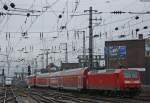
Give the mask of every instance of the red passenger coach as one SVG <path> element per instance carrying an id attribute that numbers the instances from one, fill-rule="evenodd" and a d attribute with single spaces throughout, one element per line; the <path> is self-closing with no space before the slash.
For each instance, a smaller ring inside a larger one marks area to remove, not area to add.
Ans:
<path id="1" fill-rule="evenodd" d="M 49 79 L 50 73 L 45 73 L 43 74 L 37 75 L 36 78 L 36 86 L 41 87 L 48 87 L 49 85 Z"/>
<path id="2" fill-rule="evenodd" d="M 58 72 L 50 73 L 50 77 L 48 78 L 50 78 L 49 82 L 49 86 L 53 88 L 60 88 L 61 83 L 60 85 L 61 81 L 60 82 L 61 77 L 61 71 Z"/>
<path id="3" fill-rule="evenodd" d="M 26 77 L 26 83 L 29 84 L 27 85 L 31 87 L 37 85 L 35 84 L 36 82 L 36 76 L 35 75 L 31 75 Z"/>
<path id="4" fill-rule="evenodd" d="M 79 90 L 87 88 L 86 87 L 86 81 L 87 77 L 86 79 L 88 70 L 87 68 L 77 68 L 79 69 L 66 70 L 62 71 L 61 75 L 62 81 L 61 80 L 62 84 L 61 87 L 64 89 L 72 89 Z"/>

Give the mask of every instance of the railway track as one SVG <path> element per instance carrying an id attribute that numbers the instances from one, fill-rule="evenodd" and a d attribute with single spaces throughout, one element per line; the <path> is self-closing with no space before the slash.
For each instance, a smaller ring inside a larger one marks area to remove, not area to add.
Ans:
<path id="1" fill-rule="evenodd" d="M 134 99 L 142 101 L 145 101 L 150 102 L 150 96 L 144 95 L 140 96 L 139 96 L 132 98 Z"/>
<path id="2" fill-rule="evenodd" d="M 37 89 L 33 89 L 30 91 L 32 96 L 34 96 L 34 99 L 36 99 L 36 97 L 41 98 L 46 100 L 46 102 L 43 102 L 43 99 L 42 102 L 44 103 L 48 103 L 47 101 L 51 102 L 52 103 L 106 103 L 104 102 L 109 103 L 107 102 L 112 103 L 128 103 L 126 102 L 133 103 L 149 103 L 150 101 L 145 99 L 145 100 L 138 98 L 139 99 L 133 98 L 120 98 L 118 97 L 114 98 L 110 97 L 98 96 L 94 95 L 96 96 L 87 95 L 82 96 L 82 94 L 80 95 L 76 94 L 68 93 L 59 92 L 55 90 L 49 90 L 39 89 L 35 90 Z"/>
<path id="3" fill-rule="evenodd" d="M 18 103 L 16 99 L 16 97 L 14 91 L 12 87 L 3 87 L 5 88 L 1 90 L 3 95 L 1 95 L 0 99 L 0 103 Z"/>
<path id="4" fill-rule="evenodd" d="M 83 93 L 71 92 L 67 92 L 61 91 L 61 92 L 56 90 L 46 89 L 37 88 L 31 89 L 25 89 L 19 88 L 21 89 L 16 89 L 9 87 L 11 88 L 7 88 L 1 89 L 0 94 L 0 103 L 26 103 L 24 102 L 18 102 L 17 100 L 18 96 L 21 97 L 23 97 L 27 99 L 30 99 L 34 100 L 27 103 L 127 103 L 148 103 L 150 102 L 149 97 L 144 96 L 144 95 L 140 97 L 130 98 L 121 98 L 117 97 L 115 98 L 111 97 L 107 97 L 98 95 L 87 94 Z M 35 101 L 36 102 L 32 102 L 34 101 Z M 17 98 L 16 96 L 17 94 Z"/>
<path id="5" fill-rule="evenodd" d="M 35 100 L 38 102 L 36 103 L 64 103 L 54 98 L 45 96 L 44 95 L 32 93 L 31 97 Z"/>
<path id="6" fill-rule="evenodd" d="M 31 96 L 35 96 L 32 98 L 37 99 L 34 97 L 38 97 L 38 100 L 42 100 L 42 102 L 43 103 L 50 103 L 48 102 L 55 103 L 102 103 L 102 101 L 98 101 L 90 99 L 83 99 L 68 93 L 64 93 L 58 92 L 54 90 L 48 91 L 42 90 L 38 90 L 40 89 L 36 90 L 35 89 L 31 91 Z M 43 101 L 44 98 L 46 101 Z M 37 102 L 40 103 L 41 103 L 41 102 Z"/>

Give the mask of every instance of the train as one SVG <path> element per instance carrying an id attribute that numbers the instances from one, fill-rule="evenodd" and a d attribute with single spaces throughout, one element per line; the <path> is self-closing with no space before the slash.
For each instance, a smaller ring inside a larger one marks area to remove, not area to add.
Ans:
<path id="1" fill-rule="evenodd" d="M 12 85 L 12 78 L 10 77 L 6 77 L 5 80 L 5 86 L 9 87 L 10 86 Z"/>
<path id="2" fill-rule="evenodd" d="M 61 90 L 63 89 L 80 91 L 84 90 L 89 91 L 93 90 L 94 91 L 100 91 L 106 94 L 126 95 L 137 95 L 140 93 L 141 89 L 141 84 L 140 75 L 139 71 L 135 70 L 124 69 L 120 68 L 122 69 L 96 70 L 91 70 L 88 68 L 79 68 L 75 69 L 72 69 L 59 71 L 52 73 L 46 73 L 35 75 L 31 75 L 26 77 L 26 81 L 28 86 L 33 87 L 46 87 L 55 88 Z"/>

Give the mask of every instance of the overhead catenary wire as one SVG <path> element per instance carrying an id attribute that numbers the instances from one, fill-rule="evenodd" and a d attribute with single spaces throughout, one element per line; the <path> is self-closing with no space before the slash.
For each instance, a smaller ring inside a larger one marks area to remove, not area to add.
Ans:
<path id="1" fill-rule="evenodd" d="M 32 25 L 32 24 L 37 20 L 33 21 L 29 27 L 29 29 Z M 42 15 L 44 12 L 41 14 Z M 58 1 L 59 0 L 57 0 L 57 1 Z M 27 31 L 27 30 L 26 29 L 26 31 Z"/>
<path id="2" fill-rule="evenodd" d="M 62 31 L 62 35 L 60 37 L 62 37 L 63 34 L 65 31 Z M 60 13 L 59 11 L 56 11 L 54 10 L 56 13 Z M 72 32 L 72 31 L 69 31 L 69 30 L 71 30 L 71 29 L 68 29 L 69 32 Z M 54 30 L 54 32 L 51 33 L 55 33 L 55 32 L 58 32 Z M 120 22 L 116 22 L 116 24 Z M 72 30 L 76 30 L 76 29 L 72 29 Z M 25 29 L 24 31 L 26 31 Z M 30 34 L 30 32 L 28 32 Z M 71 33 L 70 35 L 72 35 Z M 21 34 L 21 31 L 20 34 Z M 48 11 L 47 12 L 48 12 Z M 120 21 L 121 22 L 121 21 Z M 105 25 L 104 25 L 105 26 Z M 88 27 L 87 27 L 88 28 Z M 42 31 L 41 31 L 42 32 Z M 59 38 L 59 37 L 58 37 Z M 31 39 L 32 39 L 32 38 Z"/>

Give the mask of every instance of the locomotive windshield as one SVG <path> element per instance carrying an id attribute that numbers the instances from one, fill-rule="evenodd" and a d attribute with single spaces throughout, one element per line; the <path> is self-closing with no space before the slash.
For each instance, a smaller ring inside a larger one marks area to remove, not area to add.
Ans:
<path id="1" fill-rule="evenodd" d="M 137 71 L 129 70 L 125 70 L 124 73 L 125 78 L 138 78 L 138 72 Z"/>

